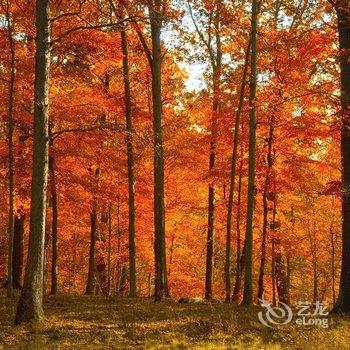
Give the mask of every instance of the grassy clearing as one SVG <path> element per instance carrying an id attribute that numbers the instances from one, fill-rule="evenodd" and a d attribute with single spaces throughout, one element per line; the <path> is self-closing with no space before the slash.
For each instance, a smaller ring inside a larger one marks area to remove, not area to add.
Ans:
<path id="1" fill-rule="evenodd" d="M 170 301 L 155 303 L 150 300 L 73 296 L 60 296 L 46 299 L 45 308 L 47 320 L 42 323 L 16 327 L 12 325 L 15 303 L 0 295 L 0 348 L 7 349 L 173 349 L 232 349 L 267 350 L 287 349 L 350 350 L 350 319 L 342 318 L 333 319 L 330 329 L 291 325 L 270 329 L 261 325 L 257 318 L 258 307 L 246 308 L 223 304 L 202 305 L 194 304 L 180 304 Z"/>

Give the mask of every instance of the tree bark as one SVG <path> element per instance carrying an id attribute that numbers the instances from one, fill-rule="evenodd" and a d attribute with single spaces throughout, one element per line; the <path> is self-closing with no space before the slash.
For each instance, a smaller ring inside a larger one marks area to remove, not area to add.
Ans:
<path id="1" fill-rule="evenodd" d="M 8 174 L 9 196 L 8 219 L 8 251 L 7 282 L 7 297 L 12 297 L 14 285 L 13 276 L 13 252 L 14 230 L 14 199 L 15 195 L 14 190 L 14 146 L 13 142 L 14 124 L 13 112 L 14 106 L 15 82 L 15 42 L 13 38 L 12 21 L 10 14 L 10 4 L 7 0 L 6 9 L 7 32 L 10 45 L 10 76 L 8 88 L 8 105 L 7 128 L 8 156 Z"/>
<path id="2" fill-rule="evenodd" d="M 259 271 L 258 290 L 257 298 L 262 300 L 264 293 L 264 280 L 266 260 L 266 242 L 267 238 L 268 220 L 268 204 L 267 200 L 268 182 L 268 177 L 266 177 L 265 182 L 263 194 L 263 224 L 261 242 L 261 248 L 260 267 Z"/>
<path id="3" fill-rule="evenodd" d="M 153 0 L 149 7 L 151 27 L 152 51 L 151 69 L 152 73 L 152 92 L 153 114 L 154 151 L 154 215 L 155 237 L 154 243 L 155 261 L 155 301 L 161 301 L 165 293 L 165 273 L 166 275 L 165 264 L 166 255 L 165 248 L 165 216 L 164 193 L 164 167 L 163 136 L 162 113 L 161 67 L 162 56 L 161 51 L 161 38 L 162 18 L 163 12 L 161 0 Z"/>
<path id="4" fill-rule="evenodd" d="M 251 36 L 251 74 L 250 83 L 249 106 L 249 159 L 248 182 L 247 216 L 246 233 L 245 271 L 244 274 L 244 290 L 242 303 L 246 305 L 251 305 L 253 302 L 253 226 L 253 220 L 255 196 L 255 159 L 256 137 L 256 113 L 255 106 L 257 77 L 257 39 L 258 17 L 258 0 L 253 0 L 252 5 Z"/>
<path id="5" fill-rule="evenodd" d="M 51 143 L 49 151 L 49 175 L 51 191 L 52 209 L 52 248 L 51 271 L 51 286 L 50 295 L 56 295 L 58 290 L 57 284 L 58 266 L 58 203 L 56 181 L 56 173 L 55 175 L 56 170 L 55 157 L 53 148 L 53 144 Z"/>
<path id="6" fill-rule="evenodd" d="M 88 272 L 87 283 L 85 293 L 85 295 L 93 295 L 95 290 L 95 272 L 96 268 L 95 257 L 95 248 L 97 237 L 97 211 L 96 204 L 94 204 L 94 207 L 90 215 L 91 225 L 90 241 L 89 258 Z"/>
<path id="7" fill-rule="evenodd" d="M 33 165 L 31 199 L 31 205 L 30 228 L 28 257 L 23 287 L 17 308 L 15 323 L 18 324 L 32 320 L 41 320 L 43 317 L 43 279 L 44 257 L 45 224 L 46 216 L 46 196 L 48 165 L 48 145 L 49 135 L 48 131 L 49 113 L 49 78 L 50 56 L 50 32 L 49 9 L 49 0 L 37 0 L 36 5 L 36 50 L 35 79 L 34 90 L 35 94 L 34 101 L 34 126 L 33 149 Z"/>
<path id="8" fill-rule="evenodd" d="M 271 274 L 272 292 L 272 300 L 273 306 L 276 306 L 277 302 L 276 291 L 276 278 L 275 274 L 276 270 L 275 257 L 275 241 L 274 232 L 272 233 L 271 242 Z"/>
<path id="9" fill-rule="evenodd" d="M 134 163 L 133 134 L 132 105 L 131 94 L 129 70 L 128 54 L 127 35 L 126 30 L 124 25 L 122 25 L 121 32 L 121 39 L 123 58 L 123 71 L 124 89 L 125 107 L 126 129 L 126 142 L 128 165 L 128 195 L 129 217 L 129 297 L 137 297 L 136 274 L 136 255 L 135 232 L 135 186 Z"/>
<path id="10" fill-rule="evenodd" d="M 331 263 L 332 283 L 332 299 L 333 305 L 335 305 L 336 299 L 335 284 L 336 272 L 335 257 L 336 259 L 335 247 L 336 243 L 335 240 L 335 236 L 334 227 L 333 229 L 335 219 L 334 206 L 334 196 L 332 196 L 332 218 L 330 224 L 329 230 L 329 234 L 331 246 Z"/>
<path id="11" fill-rule="evenodd" d="M 273 165 L 274 163 L 272 150 L 274 137 L 274 124 L 275 118 L 272 116 L 269 127 L 268 144 L 267 154 L 266 159 L 266 171 L 264 187 L 263 194 L 263 226 L 262 233 L 261 254 L 259 275 L 258 286 L 258 291 L 257 298 L 262 300 L 264 291 L 264 280 L 266 260 L 266 246 L 268 225 L 268 199 L 267 197 L 270 190 L 270 186 L 271 180 L 275 181 L 274 179 L 270 179 L 273 171 Z M 273 195 L 276 196 L 275 192 Z"/>
<path id="12" fill-rule="evenodd" d="M 234 192 L 236 173 L 237 153 L 238 149 L 239 137 L 239 133 L 241 118 L 242 113 L 244 104 L 245 90 L 247 79 L 251 46 L 251 40 L 249 39 L 247 50 L 246 50 L 244 67 L 238 106 L 235 119 L 235 123 L 233 135 L 233 143 L 231 161 L 229 195 L 227 212 L 226 227 L 226 243 L 225 266 L 225 288 L 226 296 L 225 298 L 227 302 L 231 300 L 231 291 L 230 268 L 231 245 L 232 229 L 232 215 L 234 200 Z M 240 255 L 239 248 L 237 246 L 237 251 Z M 239 271 L 239 266 L 237 266 L 236 271 Z M 239 261 L 239 256 L 236 260 Z M 238 276 L 239 274 L 235 275 Z"/>
<path id="13" fill-rule="evenodd" d="M 89 253 L 88 274 L 85 295 L 92 295 L 95 293 L 96 285 L 95 281 L 96 277 L 96 261 L 95 254 L 96 250 L 95 248 L 97 239 L 99 238 L 98 235 L 99 224 L 98 217 L 98 205 L 99 207 L 98 198 L 99 193 L 100 171 L 101 171 L 99 165 L 94 172 L 95 180 L 95 194 L 93 198 L 92 210 L 90 214 L 90 220 L 91 224 L 90 231 L 90 244 Z"/>
<path id="14" fill-rule="evenodd" d="M 342 263 L 339 290 L 337 301 L 333 311 L 337 313 L 350 313 L 350 118 L 349 114 L 350 98 L 350 5 L 347 0 L 338 0 L 335 5 L 337 13 L 339 38 L 340 61 L 341 79 L 341 99 L 342 115 L 341 120 L 342 124 L 341 131 L 341 153 L 342 175 Z"/>
<path id="15" fill-rule="evenodd" d="M 215 25 L 216 45 L 216 53 L 211 56 L 212 73 L 213 93 L 212 113 L 211 130 L 210 150 L 209 159 L 209 173 L 212 173 L 215 167 L 216 157 L 216 152 L 218 132 L 218 119 L 220 111 L 220 87 L 222 58 L 220 33 L 221 11 L 221 0 L 217 1 L 216 0 L 215 19 L 214 27 Z M 215 205 L 215 188 L 214 183 L 210 183 L 208 187 L 208 223 L 206 249 L 206 265 L 205 288 L 205 299 L 211 299 L 213 295 L 213 270 L 214 248 L 214 227 Z M 230 260 L 230 251 L 228 251 L 229 255 Z"/>
<path id="16" fill-rule="evenodd" d="M 24 243 L 24 228 L 25 216 L 22 212 L 18 212 L 14 219 L 14 241 L 13 246 L 12 267 L 13 265 L 12 273 L 13 289 L 21 289 L 21 284 L 23 265 Z"/>
<path id="17" fill-rule="evenodd" d="M 243 144 L 241 141 L 241 156 L 239 170 L 238 192 L 237 205 L 236 231 L 237 232 L 236 251 L 236 275 L 235 284 L 232 297 L 232 302 L 238 303 L 240 298 L 241 288 L 241 283 L 243 274 L 243 261 L 242 257 L 244 252 L 241 252 L 241 204 L 242 184 L 242 180 L 243 176 L 242 172 L 243 168 Z"/>
<path id="18" fill-rule="evenodd" d="M 120 288 L 120 284 L 121 270 L 122 272 L 121 265 L 121 258 L 120 260 L 121 252 L 121 239 L 120 220 L 120 198 L 118 194 L 117 199 L 117 228 L 116 232 L 117 238 L 117 254 L 118 258 L 116 268 L 116 287 L 115 291 L 118 296 L 119 294 Z"/>
<path id="19" fill-rule="evenodd" d="M 112 203 L 109 204 L 108 219 L 108 250 L 107 269 L 107 294 L 110 295 L 111 287 L 111 262 L 112 248 L 111 244 L 112 228 Z"/>

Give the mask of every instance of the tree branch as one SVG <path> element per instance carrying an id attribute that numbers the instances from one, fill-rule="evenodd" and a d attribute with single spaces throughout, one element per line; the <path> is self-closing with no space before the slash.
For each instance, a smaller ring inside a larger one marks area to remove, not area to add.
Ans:
<path id="1" fill-rule="evenodd" d="M 214 56 L 213 51 L 210 44 L 211 39 L 210 28 L 211 19 L 210 17 L 209 30 L 209 35 L 210 41 L 207 42 L 207 41 L 197 25 L 196 21 L 193 14 L 192 8 L 188 0 L 187 3 L 189 11 L 190 16 L 195 27 L 197 33 L 199 37 L 206 47 L 207 47 L 211 62 L 216 62 L 216 60 Z"/>
<path id="2" fill-rule="evenodd" d="M 147 44 L 146 40 L 136 20 L 134 15 L 131 15 L 130 10 L 129 10 L 127 5 L 124 0 L 118 0 L 120 5 L 126 10 L 126 12 L 130 18 L 132 18 L 130 21 L 132 24 L 138 36 L 140 42 L 142 46 L 150 66 L 152 66 L 152 60 L 153 60 L 151 51 Z M 116 8 L 113 2 L 113 0 L 109 0 L 110 3 L 114 11 L 116 11 Z"/>
<path id="3" fill-rule="evenodd" d="M 99 130 L 123 131 L 124 131 L 124 127 L 120 126 L 121 125 L 114 123 L 106 124 L 102 123 L 98 123 L 100 124 L 97 124 L 85 127 L 75 127 L 63 129 L 56 131 L 50 133 L 50 138 L 51 140 L 55 140 L 55 139 L 63 134 L 68 133 L 89 132 Z"/>
<path id="4" fill-rule="evenodd" d="M 117 23 L 105 23 L 97 25 L 78 26 L 70 29 L 65 32 L 59 36 L 54 40 L 50 41 L 52 46 L 56 44 L 62 40 L 64 38 L 74 32 L 82 30 L 89 30 L 107 28 L 114 27 L 118 26 L 123 23 L 132 20 L 129 18 L 125 18 L 124 20 L 116 22 Z"/>

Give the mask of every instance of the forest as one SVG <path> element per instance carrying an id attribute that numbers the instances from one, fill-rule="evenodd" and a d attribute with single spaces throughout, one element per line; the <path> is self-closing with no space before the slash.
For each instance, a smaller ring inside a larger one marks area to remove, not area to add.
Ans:
<path id="1" fill-rule="evenodd" d="M 350 23 L 350 0 L 0 0 L 0 349 L 74 349 L 83 346 L 89 349 L 350 349 Z"/>

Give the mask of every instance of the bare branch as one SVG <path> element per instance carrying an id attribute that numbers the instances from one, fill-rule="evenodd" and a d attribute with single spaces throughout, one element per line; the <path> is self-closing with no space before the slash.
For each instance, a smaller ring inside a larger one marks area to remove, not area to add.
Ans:
<path id="1" fill-rule="evenodd" d="M 199 37 L 206 47 L 207 47 L 211 62 L 215 62 L 216 61 L 214 56 L 213 51 L 211 47 L 211 35 L 209 35 L 209 41 L 206 40 L 203 34 L 200 30 L 197 24 L 193 14 L 192 8 L 188 0 L 187 3 L 189 9 L 189 13 L 196 30 L 197 33 Z M 209 34 L 210 32 L 210 23 L 209 25 Z"/>
<path id="2" fill-rule="evenodd" d="M 152 66 L 152 60 L 153 60 L 151 51 L 147 44 L 146 40 L 136 20 L 135 21 L 135 16 L 131 14 L 130 10 L 129 10 L 127 5 L 124 0 L 118 0 L 120 5 L 124 8 L 129 16 L 130 17 L 134 19 L 130 20 L 130 21 L 134 28 L 137 34 L 146 56 L 150 66 Z M 115 12 L 117 17 L 117 10 L 114 3 L 113 4 L 113 0 L 109 0 L 114 12 Z"/>
<path id="3" fill-rule="evenodd" d="M 118 124 L 114 123 L 107 124 L 103 123 L 99 123 L 97 124 L 85 127 L 75 127 L 63 129 L 56 131 L 50 133 L 50 138 L 51 140 L 55 140 L 55 139 L 63 134 L 70 133 L 86 132 L 90 132 L 100 130 L 122 131 L 124 131 L 124 127 Z"/>
<path id="4" fill-rule="evenodd" d="M 85 4 L 86 0 L 82 0 L 79 4 L 79 7 L 77 11 L 69 12 L 58 15 L 54 17 L 50 18 L 50 20 L 52 23 L 60 19 L 67 17 L 77 16 L 81 13 L 83 5 Z"/>
<path id="5" fill-rule="evenodd" d="M 125 18 L 124 20 L 116 22 L 117 23 L 105 23 L 96 25 L 92 25 L 78 26 L 70 29 L 65 32 L 59 36 L 54 40 L 50 41 L 52 46 L 56 44 L 62 40 L 62 39 L 71 34 L 77 31 L 85 30 L 89 30 L 115 27 L 118 26 L 124 22 L 130 21 L 132 19 L 128 18 Z"/>

